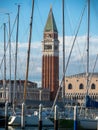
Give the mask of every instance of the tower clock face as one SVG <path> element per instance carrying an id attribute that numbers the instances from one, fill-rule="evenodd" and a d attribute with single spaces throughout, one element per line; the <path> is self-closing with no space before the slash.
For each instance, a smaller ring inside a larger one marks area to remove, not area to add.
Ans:
<path id="1" fill-rule="evenodd" d="M 47 50 L 48 50 L 52 49 L 52 45 L 44 45 L 44 49 Z"/>

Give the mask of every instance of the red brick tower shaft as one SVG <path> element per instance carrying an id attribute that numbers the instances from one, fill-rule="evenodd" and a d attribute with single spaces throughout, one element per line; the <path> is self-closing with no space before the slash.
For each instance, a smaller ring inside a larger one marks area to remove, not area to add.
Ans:
<path id="1" fill-rule="evenodd" d="M 55 96 L 56 96 L 57 90 L 59 86 L 59 48 L 58 33 L 54 18 L 52 11 L 52 8 L 51 8 L 49 13 L 46 25 L 44 31 L 43 45 L 43 49 L 42 64 L 42 86 L 43 88 L 47 88 L 50 89 L 50 100 L 54 100 Z"/>

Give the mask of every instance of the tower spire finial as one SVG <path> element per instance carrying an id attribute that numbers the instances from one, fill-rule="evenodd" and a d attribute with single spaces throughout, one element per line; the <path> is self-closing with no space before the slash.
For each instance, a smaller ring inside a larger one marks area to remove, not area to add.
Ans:
<path id="1" fill-rule="evenodd" d="M 50 6 L 50 10 L 52 10 L 52 3 Z"/>

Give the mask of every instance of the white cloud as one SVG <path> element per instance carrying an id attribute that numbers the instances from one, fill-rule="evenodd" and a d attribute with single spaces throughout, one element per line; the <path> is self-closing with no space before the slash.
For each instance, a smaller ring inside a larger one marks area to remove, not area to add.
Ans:
<path id="1" fill-rule="evenodd" d="M 83 64 L 86 65 L 86 47 L 87 45 L 86 40 L 87 40 L 86 36 L 78 36 L 76 41 L 72 52 L 71 57 L 68 68 L 67 74 L 72 73 L 78 72 L 85 71 L 85 68 L 83 71 Z M 41 80 L 42 64 L 42 43 L 37 41 L 38 42 L 35 42 L 31 43 L 31 50 L 30 59 L 29 76 L 31 80 L 36 79 Z M 27 59 L 27 55 L 28 43 L 19 43 L 18 46 L 18 59 L 17 64 L 18 62 L 17 73 L 17 78 L 25 78 L 26 64 Z M 97 49 L 98 47 L 98 36 L 92 36 L 94 37 L 90 37 L 90 54 L 91 60 L 90 62 L 92 67 L 93 67 L 95 60 L 96 56 L 98 53 Z M 65 56 L 66 60 L 65 58 L 66 63 L 73 43 L 74 37 L 72 36 L 66 36 L 65 39 L 65 51 L 66 51 Z M 14 78 L 15 59 L 15 43 L 12 43 L 12 77 Z M 60 78 L 62 74 L 62 55 L 63 57 L 62 50 L 62 37 L 59 37 L 60 45 Z M 7 76 L 9 79 L 9 51 L 7 48 Z M 0 61 L 1 61 L 3 54 L 3 44 L 0 49 Z M 3 64 L 2 65 L 3 67 Z"/>
<path id="2" fill-rule="evenodd" d="M 38 42 L 32 42 L 31 45 L 31 49 L 39 49 L 41 47 L 42 43 L 37 41 Z M 28 43 L 18 43 L 19 48 L 21 49 L 25 49 L 26 48 L 27 50 L 28 46 Z"/>
<path id="3" fill-rule="evenodd" d="M 86 53 L 87 48 L 86 50 L 87 46 L 87 37 L 85 36 L 78 36 L 74 45 L 74 46 L 72 54 L 75 58 L 75 59 L 79 57 L 80 53 L 79 55 L 79 51 L 81 51 L 81 55 L 83 53 L 87 54 Z M 91 56 L 93 52 L 94 55 L 95 53 L 95 56 L 98 52 L 96 48 L 98 47 L 98 36 L 92 36 L 94 37 L 90 37 L 90 41 L 89 46 L 91 51 L 92 49 L 92 53 L 90 53 Z M 73 43 L 74 37 L 72 36 L 66 36 L 65 39 L 65 51 L 67 52 L 66 55 L 68 56 L 69 53 L 71 49 Z M 62 37 L 59 37 L 60 45 L 60 53 L 62 50 Z"/>
<path id="4" fill-rule="evenodd" d="M 85 36 L 78 36 L 74 45 L 71 56 L 68 68 L 67 74 L 80 73 L 82 71 L 83 73 L 86 69 L 86 64 L 87 60 L 86 62 L 87 58 L 86 60 L 87 52 L 87 37 Z M 89 45 L 90 51 L 89 50 L 90 58 L 90 70 L 91 72 L 94 65 L 96 56 L 98 53 L 97 49 L 98 47 L 98 36 L 92 36 L 94 37 L 90 37 L 90 41 Z M 66 36 L 65 39 L 65 61 L 67 62 L 71 48 L 73 43 L 74 37 L 72 36 Z M 62 37 L 59 37 L 60 45 L 60 58 L 62 58 Z M 85 68 L 84 66 L 85 64 Z M 97 68 L 96 70 L 98 70 Z"/>

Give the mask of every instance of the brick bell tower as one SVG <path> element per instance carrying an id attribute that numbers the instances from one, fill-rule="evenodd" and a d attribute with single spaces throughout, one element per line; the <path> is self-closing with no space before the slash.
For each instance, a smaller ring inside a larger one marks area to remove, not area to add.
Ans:
<path id="1" fill-rule="evenodd" d="M 52 10 L 52 8 L 50 8 L 50 10 L 46 24 L 44 31 L 43 40 L 42 46 L 43 50 L 42 63 L 42 88 L 48 88 L 50 91 L 50 100 L 54 100 L 57 92 L 57 90 L 59 86 L 59 47 L 58 32 L 55 21 Z"/>

